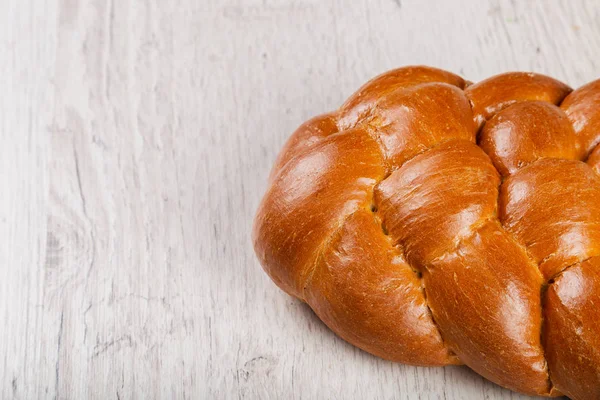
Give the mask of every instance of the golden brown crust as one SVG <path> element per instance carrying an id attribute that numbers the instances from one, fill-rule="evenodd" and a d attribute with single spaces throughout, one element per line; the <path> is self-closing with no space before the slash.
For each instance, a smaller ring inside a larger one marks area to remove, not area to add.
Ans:
<path id="1" fill-rule="evenodd" d="M 504 177 L 514 173 L 521 168 L 541 158 L 554 158 L 579 160 L 585 158 L 585 153 L 578 140 L 572 125 L 563 111 L 555 105 L 545 102 L 535 101 L 517 103 L 501 111 L 488 121 L 482 129 L 479 145 L 490 157 L 494 165 Z"/>
<path id="2" fill-rule="evenodd" d="M 274 178 L 290 159 L 294 158 L 299 153 L 303 152 L 312 147 L 328 136 L 338 132 L 337 121 L 337 115 L 334 113 L 328 113 L 312 118 L 300 126 L 289 138 L 281 150 L 272 168 L 269 180 L 270 182 Z"/>
<path id="3" fill-rule="evenodd" d="M 518 102 L 527 101 L 543 101 L 558 105 L 571 91 L 571 88 L 561 82 L 541 74 L 521 72 L 511 72 L 494 76 L 465 88 L 465 93 L 472 103 L 476 122 L 479 127 L 484 121 L 490 119 L 495 114 L 507 107 Z"/>
<path id="4" fill-rule="evenodd" d="M 471 85 L 452 73 L 426 67 L 407 67 L 388 72 L 367 83 L 338 110 L 307 121 L 289 139 L 273 167 L 267 192 L 256 215 L 253 233 L 255 250 L 264 269 L 283 290 L 307 302 L 322 320 L 342 338 L 371 353 L 390 360 L 419 365 L 443 365 L 463 363 L 497 384 L 528 394 L 550 396 L 565 394 L 579 399 L 600 397 L 599 343 L 600 260 L 600 80 L 574 91 L 552 78 L 532 73 L 508 73 Z"/>
<path id="5" fill-rule="evenodd" d="M 427 83 L 395 91 L 384 98 L 373 107 L 360 122 L 366 125 L 377 138 L 382 147 L 387 166 L 391 170 L 398 167 L 411 158 L 448 140 L 459 139 L 475 142 L 476 133 L 468 100 L 460 88 L 443 83 Z"/>
<path id="6" fill-rule="evenodd" d="M 371 353 L 386 359 L 416 365 L 440 365 L 457 364 L 459 360 L 448 351 L 431 317 L 421 286 L 421 280 L 406 262 L 401 253 L 383 233 L 380 223 L 370 210 L 359 210 L 353 214 L 332 238 L 328 246 L 324 249 L 305 291 L 307 301 L 323 321 L 334 331 L 351 343 Z"/>
<path id="7" fill-rule="evenodd" d="M 383 176 L 382 160 L 377 143 L 362 128 L 329 136 L 305 151 L 298 154 L 277 173 L 259 208 L 255 221 L 253 236 L 256 253 L 266 271 L 281 288 L 291 295 L 302 298 L 302 286 L 316 259 L 318 250 L 349 214 L 362 207 L 368 207 L 371 201 L 373 187 Z"/>
<path id="8" fill-rule="evenodd" d="M 587 162 L 595 171 L 596 173 L 600 174 L 600 146 L 599 144 L 591 154 Z"/>
<path id="9" fill-rule="evenodd" d="M 506 180 L 502 186 L 499 201 L 499 215 L 503 225 L 515 235 L 521 243 L 525 243 L 529 252 L 538 264 L 546 278 L 550 279 L 567 267 L 590 257 L 600 255 L 600 176 L 596 175 L 588 165 L 579 161 L 552 159 L 542 159 L 523 169 Z"/>
<path id="10" fill-rule="evenodd" d="M 410 87 L 423 83 L 438 82 L 445 83 L 456 86 L 461 89 L 464 88 L 465 82 L 462 78 L 452 73 L 435 68 L 422 66 L 408 66 L 389 71 L 374 78 L 365 84 L 350 97 L 340 109 L 342 116 L 339 123 L 341 129 L 347 129 L 356 125 L 378 102 L 389 94 L 398 89 Z"/>
<path id="11" fill-rule="evenodd" d="M 544 330 L 544 338 L 547 358 L 553 380 L 557 388 L 573 399 L 600 399 L 600 258 L 596 257 L 571 267 L 560 274 L 548 288 L 545 301 L 545 312 L 546 326 Z"/>
<path id="12" fill-rule="evenodd" d="M 591 152 L 594 147 L 600 143 L 600 79 L 581 87 L 565 98 L 561 105 L 561 107 L 565 112 L 571 122 L 580 141 L 582 147 L 587 153 Z"/>
<path id="13" fill-rule="evenodd" d="M 473 143 L 465 141 L 451 141 L 443 144 L 414 158 L 376 187 L 375 194 L 375 201 L 382 216 L 383 222 L 393 239 L 404 247 L 409 262 L 422 266 L 453 249 L 461 239 L 472 234 L 473 228 L 494 216 L 499 182 L 498 174 L 483 151 Z"/>
<path id="14" fill-rule="evenodd" d="M 424 275 L 429 303 L 435 319 L 440 327 L 444 338 L 462 361 L 483 376 L 505 387 L 532 395 L 549 395 L 550 385 L 543 349 L 540 341 L 542 323 L 540 290 L 543 280 L 539 272 L 523 251 L 495 221 L 481 226 L 469 237 L 462 241 L 456 249 L 431 262 L 426 268 Z"/>

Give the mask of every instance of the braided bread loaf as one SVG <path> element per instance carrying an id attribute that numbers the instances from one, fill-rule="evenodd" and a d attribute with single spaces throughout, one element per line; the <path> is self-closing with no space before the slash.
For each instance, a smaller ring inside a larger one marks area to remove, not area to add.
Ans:
<path id="1" fill-rule="evenodd" d="M 472 85 L 450 72 L 419 66 L 392 70 L 368 82 L 338 110 L 307 121 L 292 135 L 279 155 L 269 179 L 269 187 L 256 216 L 253 234 L 254 247 L 262 266 L 280 288 L 307 303 L 324 322 L 343 339 L 375 355 L 406 364 L 436 366 L 463 363 L 496 384 L 531 395 L 555 396 L 564 394 L 576 399 L 600 399 L 600 145 L 600 79 L 574 91 L 559 81 L 534 73 L 505 73 Z"/>

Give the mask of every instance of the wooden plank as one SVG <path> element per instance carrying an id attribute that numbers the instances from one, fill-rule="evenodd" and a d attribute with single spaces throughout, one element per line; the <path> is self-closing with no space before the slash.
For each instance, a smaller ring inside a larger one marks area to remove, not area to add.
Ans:
<path id="1" fill-rule="evenodd" d="M 52 341 L 54 350 L 57 346 L 54 323 L 45 319 L 45 308 L 42 300 L 47 281 L 44 265 L 46 254 L 46 220 L 48 176 L 46 171 L 48 135 L 51 129 L 53 108 L 53 78 L 56 41 L 56 2 L 51 0 L 4 0 L 0 17 L 0 141 L 0 185 L 3 189 L 0 198 L 0 318 L 3 326 L 0 332 L 0 398 L 7 399 L 45 398 L 48 391 L 54 393 L 57 351 L 42 353 L 43 341 Z"/>
<path id="2" fill-rule="evenodd" d="M 600 8 L 594 0 L 562 1 L 477 1 L 446 2 L 398 0 L 343 2 L 339 0 L 176 0 L 64 0 L 24 1 L 10 0 L 0 26 L 4 55 L 0 57 L 0 81 L 5 94 L 0 101 L 3 146 L 1 176 L 5 194 L 1 199 L 0 316 L 9 328 L 0 334 L 1 398 L 151 398 L 399 398 L 492 399 L 525 398 L 489 383 L 465 368 L 418 368 L 385 362 L 354 348 L 332 334 L 305 305 L 284 295 L 268 280 L 255 259 L 249 237 L 252 217 L 264 190 L 268 171 L 281 145 L 296 126 L 309 117 L 334 108 L 367 79 L 390 68 L 408 64 L 428 64 L 457 72 L 474 81 L 508 70 L 532 70 L 552 75 L 576 87 L 597 77 L 600 48 Z"/>

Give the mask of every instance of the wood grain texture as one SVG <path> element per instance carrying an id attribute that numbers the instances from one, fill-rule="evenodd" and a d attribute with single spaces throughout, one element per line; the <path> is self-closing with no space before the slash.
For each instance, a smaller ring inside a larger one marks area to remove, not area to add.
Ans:
<path id="1" fill-rule="evenodd" d="M 600 8 L 596 0 L 560 1 L 472 1 L 449 2 L 398 0 L 355 1 L 323 0 L 4 0 L 0 23 L 0 124 L 1 130 L 0 269 L 0 397 L 20 399 L 341 398 L 515 399 L 524 397 L 499 388 L 462 367 L 418 368 L 395 364 L 372 357 L 335 337 L 306 306 L 280 292 L 260 269 L 250 243 L 250 225 L 278 150 L 291 132 L 307 118 L 335 108 L 365 80 L 388 69 L 407 64 L 427 64 L 453 71 L 475 81 L 506 70 L 529 70 L 549 74 L 576 87 L 599 76 Z"/>

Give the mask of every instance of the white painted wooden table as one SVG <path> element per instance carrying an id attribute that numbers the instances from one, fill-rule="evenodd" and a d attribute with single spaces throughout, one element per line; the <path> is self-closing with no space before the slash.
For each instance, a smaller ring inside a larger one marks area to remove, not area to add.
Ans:
<path id="1" fill-rule="evenodd" d="M 303 304 L 286 296 L 273 285 L 255 261 L 249 236 L 252 217 L 266 184 L 267 172 L 285 138 L 306 118 L 336 107 L 367 78 L 396 66 L 423 63 L 455 71 L 474 81 L 507 70 L 530 70 L 550 74 L 576 87 L 600 76 L 600 4 L 596 1 L 444 1 L 378 0 L 374 1 L 308 0 L 1 0 L 0 34 L 0 284 L 0 399 L 75 399 L 384 398 L 505 399 L 522 397 L 492 385 L 465 368 L 425 369 L 394 364 L 372 357 L 337 338 Z"/>

